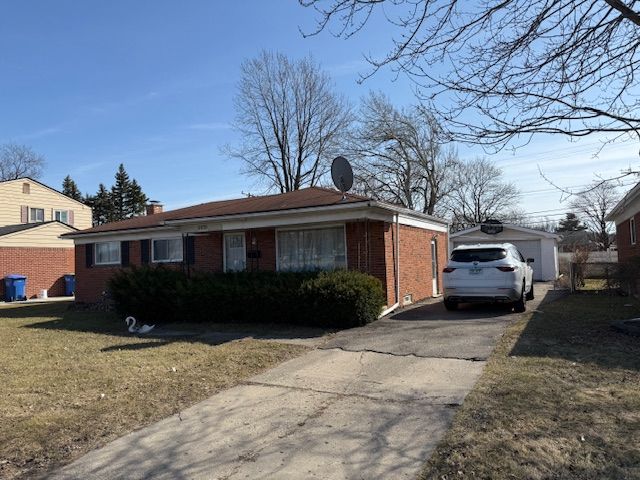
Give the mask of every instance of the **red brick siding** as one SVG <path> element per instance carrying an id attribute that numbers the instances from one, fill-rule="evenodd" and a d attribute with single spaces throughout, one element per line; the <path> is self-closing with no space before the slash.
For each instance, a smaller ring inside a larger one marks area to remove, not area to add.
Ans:
<path id="1" fill-rule="evenodd" d="M 445 233 L 432 231 L 404 225 L 400 225 L 400 302 L 402 306 L 404 296 L 411 294 L 413 303 L 438 294 L 433 290 L 431 242 L 435 237 L 437 243 L 438 251 L 438 286 L 442 285 L 442 268 L 446 262 L 447 244 L 447 238 Z"/>
<path id="2" fill-rule="evenodd" d="M 247 269 L 250 271 L 276 271 L 276 233 L 275 229 L 257 229 L 245 231 L 246 239 L 246 248 L 247 252 L 254 250 L 259 250 L 260 254 L 260 258 L 247 259 Z"/>
<path id="3" fill-rule="evenodd" d="M 34 298 L 43 289 L 48 289 L 48 296 L 64 296 L 64 274 L 74 273 L 74 248 L 46 248 L 24 247 L 0 247 L 0 299 L 4 299 L 4 277 L 9 274 L 21 274 L 27 276 L 26 291 L 27 298 Z"/>
<path id="4" fill-rule="evenodd" d="M 616 240 L 618 251 L 618 261 L 622 262 L 636 256 L 640 256 L 640 211 L 634 215 L 636 231 L 636 244 L 631 246 L 630 227 L 630 221 L 629 219 L 617 225 L 616 226 Z"/>

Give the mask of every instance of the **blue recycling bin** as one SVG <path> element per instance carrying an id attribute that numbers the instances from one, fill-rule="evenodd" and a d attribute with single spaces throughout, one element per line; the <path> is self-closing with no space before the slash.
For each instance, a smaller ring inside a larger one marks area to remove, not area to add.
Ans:
<path id="1" fill-rule="evenodd" d="M 64 274 L 65 291 L 65 295 L 68 296 L 73 296 L 75 292 L 75 275 L 73 274 L 66 274 L 65 276 Z"/>
<path id="2" fill-rule="evenodd" d="M 23 275 L 13 274 L 6 276 L 4 280 L 5 282 L 5 301 L 9 302 L 22 300 L 26 300 L 26 281 L 27 277 Z"/>

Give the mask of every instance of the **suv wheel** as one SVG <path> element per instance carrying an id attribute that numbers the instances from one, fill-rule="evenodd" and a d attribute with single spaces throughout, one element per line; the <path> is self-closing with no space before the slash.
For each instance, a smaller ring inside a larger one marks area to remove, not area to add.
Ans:
<path id="1" fill-rule="evenodd" d="M 534 285 L 532 281 L 530 290 L 526 295 L 526 300 L 532 300 L 535 298 L 534 295 Z"/>
<path id="2" fill-rule="evenodd" d="M 525 288 L 525 284 L 523 283 L 520 299 L 514 303 L 514 311 L 517 313 L 521 313 L 526 311 L 526 307 Z"/>
<path id="3" fill-rule="evenodd" d="M 444 305 L 446 309 L 447 310 L 451 311 L 459 309 L 458 308 L 458 304 L 457 302 L 453 302 L 446 299 L 444 301 Z"/>

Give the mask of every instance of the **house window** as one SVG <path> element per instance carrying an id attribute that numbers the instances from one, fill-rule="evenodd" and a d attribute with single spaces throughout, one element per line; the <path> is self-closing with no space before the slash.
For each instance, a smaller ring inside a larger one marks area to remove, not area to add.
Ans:
<path id="1" fill-rule="evenodd" d="M 244 232 L 239 233 L 225 234 L 224 237 L 224 271 L 242 271 L 246 269 L 246 251 L 245 236 Z"/>
<path id="2" fill-rule="evenodd" d="M 328 270 L 346 268 L 345 230 L 343 226 L 337 227 L 279 231 L 277 235 L 278 244 L 277 249 L 278 269 L 285 271 Z"/>
<path id="3" fill-rule="evenodd" d="M 121 258 L 121 249 L 120 242 L 117 241 L 113 242 L 103 242 L 95 244 L 95 265 L 107 265 L 120 264 Z"/>
<path id="4" fill-rule="evenodd" d="M 630 220 L 630 235 L 631 245 L 635 245 L 636 243 L 636 231 L 635 218 L 632 217 Z"/>
<path id="5" fill-rule="evenodd" d="M 23 195 L 24 194 L 30 194 L 30 184 L 28 183 L 23 183 L 22 188 Z"/>
<path id="6" fill-rule="evenodd" d="M 44 209 L 38 208 L 30 208 L 30 223 L 33 223 L 44 222 Z"/>
<path id="7" fill-rule="evenodd" d="M 153 252 L 153 262 L 179 262 L 183 260 L 183 245 L 182 238 L 173 238 L 171 239 L 161 239 L 153 240 L 153 244 L 152 248 Z"/>
<path id="8" fill-rule="evenodd" d="M 67 224 L 69 224 L 69 214 L 67 210 L 55 210 L 54 213 L 54 220 Z"/>

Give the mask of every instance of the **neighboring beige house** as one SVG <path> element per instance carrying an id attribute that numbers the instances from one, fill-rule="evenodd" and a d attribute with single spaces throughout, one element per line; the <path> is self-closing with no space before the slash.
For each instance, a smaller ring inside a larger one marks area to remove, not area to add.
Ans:
<path id="1" fill-rule="evenodd" d="M 0 300 L 4 299 L 4 276 L 11 274 L 19 274 L 27 276 L 27 297 L 34 297 L 42 290 L 47 290 L 50 296 L 64 295 L 64 275 L 74 273 L 74 241 L 60 238 L 62 234 L 92 227 L 92 215 L 91 208 L 39 182 L 29 178 L 20 179 L 0 182 Z"/>

